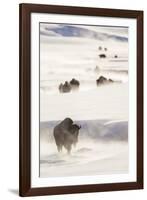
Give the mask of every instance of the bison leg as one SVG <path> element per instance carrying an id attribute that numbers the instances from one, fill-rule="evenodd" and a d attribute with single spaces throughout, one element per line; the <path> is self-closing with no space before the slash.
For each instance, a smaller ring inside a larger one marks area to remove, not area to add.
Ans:
<path id="1" fill-rule="evenodd" d="M 71 145 L 67 145 L 66 147 L 68 155 L 69 154 L 71 153 Z"/>
<path id="2" fill-rule="evenodd" d="M 59 153 L 60 152 L 62 151 L 62 145 L 58 145 L 57 148 Z"/>

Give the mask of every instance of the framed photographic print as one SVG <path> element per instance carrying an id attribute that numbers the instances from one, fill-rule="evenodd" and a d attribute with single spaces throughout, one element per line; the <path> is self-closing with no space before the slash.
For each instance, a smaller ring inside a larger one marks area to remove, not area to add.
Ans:
<path id="1" fill-rule="evenodd" d="M 76 7 L 30 4 L 20 4 L 20 196 L 48 195 L 122 190 L 139 189 L 143 189 L 143 11 L 106 9 L 98 8 Z"/>

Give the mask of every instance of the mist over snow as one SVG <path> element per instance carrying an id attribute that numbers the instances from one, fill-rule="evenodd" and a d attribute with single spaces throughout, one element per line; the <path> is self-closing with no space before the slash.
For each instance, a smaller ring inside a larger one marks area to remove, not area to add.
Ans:
<path id="1" fill-rule="evenodd" d="M 77 25 L 55 24 L 49 24 L 41 23 L 40 26 L 40 77 L 41 82 L 40 85 L 41 92 L 54 93 L 58 92 L 58 87 L 60 83 L 65 81 L 65 80 L 69 81 L 73 78 L 80 80 L 81 85 L 80 89 L 82 90 L 94 88 L 96 87 L 95 81 L 101 74 L 109 78 L 120 81 L 126 82 L 128 79 L 128 29 L 126 28 L 107 27 L 93 26 L 81 26 Z M 106 59 L 100 59 L 98 54 L 106 54 Z M 96 67 L 99 69 L 99 73 L 95 71 Z M 98 50 L 99 47 L 103 47 L 101 51 Z M 108 51 L 103 51 L 105 47 Z M 118 57 L 117 59 L 113 58 L 117 55 Z"/>

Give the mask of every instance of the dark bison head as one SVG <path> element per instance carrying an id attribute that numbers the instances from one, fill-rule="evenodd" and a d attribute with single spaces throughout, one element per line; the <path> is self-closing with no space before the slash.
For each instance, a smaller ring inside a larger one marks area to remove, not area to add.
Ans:
<path id="1" fill-rule="evenodd" d="M 72 140 L 74 141 L 72 141 L 75 146 L 78 141 L 79 129 L 82 127 L 75 124 L 73 124 L 70 128 L 70 130 L 69 130 L 72 136 Z"/>

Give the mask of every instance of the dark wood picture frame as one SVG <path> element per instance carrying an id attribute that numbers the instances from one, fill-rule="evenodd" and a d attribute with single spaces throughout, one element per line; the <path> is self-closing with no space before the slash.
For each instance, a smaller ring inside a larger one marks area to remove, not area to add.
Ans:
<path id="1" fill-rule="evenodd" d="M 125 10 L 108 9 L 96 8 L 78 7 L 58 6 L 49 5 L 29 4 L 20 4 L 19 8 L 20 16 L 20 27 L 19 31 L 20 37 L 19 39 L 20 43 L 19 49 L 20 48 L 20 89 L 20 128 L 19 151 L 20 158 L 19 159 L 19 192 L 20 196 L 50 195 L 76 193 L 96 192 L 107 191 L 126 190 L 139 189 L 143 189 L 143 11 Z M 137 123 L 136 121 L 137 129 L 137 181 L 135 182 L 105 184 L 80 185 L 49 187 L 31 188 L 31 122 L 31 60 L 31 46 L 30 27 L 31 13 L 45 13 L 66 14 L 92 16 L 114 17 L 125 18 L 133 18 L 137 20 L 137 86 Z"/>

